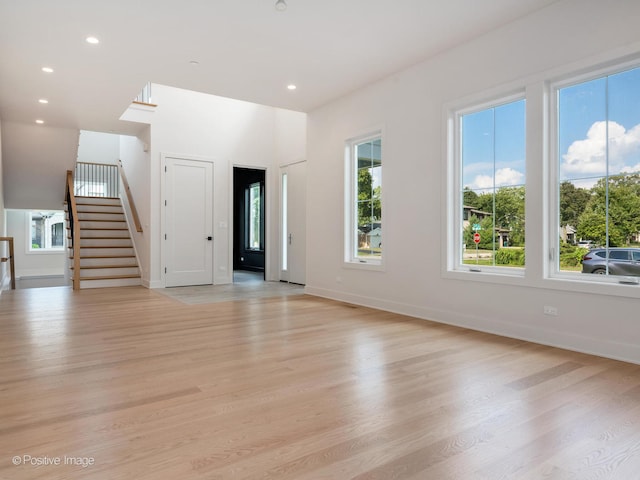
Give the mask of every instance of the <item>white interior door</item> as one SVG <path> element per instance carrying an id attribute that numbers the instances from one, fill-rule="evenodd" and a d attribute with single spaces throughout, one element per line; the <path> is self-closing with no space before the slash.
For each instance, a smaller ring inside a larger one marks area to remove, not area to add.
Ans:
<path id="1" fill-rule="evenodd" d="M 213 284 L 213 162 L 167 157 L 166 161 L 165 182 L 166 197 L 165 214 L 165 278 L 165 286 L 179 286 Z"/>
<path id="2" fill-rule="evenodd" d="M 287 281 L 291 283 L 306 284 L 306 162 L 301 162 L 281 168 L 282 210 L 281 216 L 282 220 L 281 245 L 281 280 Z"/>

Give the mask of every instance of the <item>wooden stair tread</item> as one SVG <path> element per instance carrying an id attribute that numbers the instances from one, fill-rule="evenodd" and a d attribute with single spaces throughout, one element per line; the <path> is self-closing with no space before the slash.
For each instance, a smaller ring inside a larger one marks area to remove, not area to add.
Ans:
<path id="1" fill-rule="evenodd" d="M 77 213 L 111 213 L 120 214 L 123 212 L 106 212 L 103 210 L 81 210 L 83 211 Z M 122 210 L 122 207 L 119 205 L 101 205 L 104 207 L 114 208 L 115 209 Z M 83 205 L 83 207 L 86 207 L 91 206 L 95 207 L 97 205 Z"/>
<path id="2" fill-rule="evenodd" d="M 96 198 L 108 200 L 120 200 L 120 198 L 118 197 L 107 197 L 87 196 L 77 196 L 76 194 L 75 198 L 78 199 L 96 199 Z"/>
<path id="3" fill-rule="evenodd" d="M 126 220 L 103 219 L 97 220 L 99 219 L 79 219 L 79 222 L 92 222 L 90 221 L 99 222 L 105 222 L 122 223 L 126 223 Z"/>
<path id="4" fill-rule="evenodd" d="M 96 255 L 94 256 L 81 256 L 81 259 L 92 259 L 111 258 L 135 258 L 135 255 Z M 69 256 L 69 259 L 73 259 L 73 256 Z"/>
<path id="5" fill-rule="evenodd" d="M 80 229 L 85 231 L 88 230 L 92 230 L 117 231 L 128 231 L 128 228 L 110 228 L 92 227 L 85 227 Z"/>
<path id="6" fill-rule="evenodd" d="M 95 280 L 115 280 L 120 279 L 137 278 L 141 278 L 139 274 L 132 274 L 128 275 L 113 275 L 107 276 L 85 277 L 80 277 L 81 282 L 82 281 Z"/>
<path id="7" fill-rule="evenodd" d="M 81 235 L 80 240 L 90 240 L 94 239 L 105 240 L 123 240 L 123 239 L 127 240 L 131 240 L 131 236 L 120 236 L 116 237 L 106 236 L 91 236 L 85 237 L 87 236 L 82 236 Z"/>
<path id="8" fill-rule="evenodd" d="M 80 270 L 87 269 L 97 269 L 116 268 L 138 268 L 137 264 L 132 264 L 116 265 L 110 264 L 108 265 L 86 266 L 80 266 Z M 73 265 L 69 268 L 74 271 L 74 269 Z"/>
<path id="9" fill-rule="evenodd" d="M 80 246 L 81 249 L 96 248 L 133 248 L 133 246 L 128 246 L 110 245 L 103 245 L 99 246 Z M 68 248 L 73 250 L 73 246 L 69 246 Z"/>

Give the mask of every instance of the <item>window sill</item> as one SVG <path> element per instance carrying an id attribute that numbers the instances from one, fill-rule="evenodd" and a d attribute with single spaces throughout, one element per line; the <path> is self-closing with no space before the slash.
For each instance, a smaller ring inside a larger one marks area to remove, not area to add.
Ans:
<path id="1" fill-rule="evenodd" d="M 640 298 L 640 283 L 625 284 L 618 281 L 633 277 L 606 277 L 587 274 L 555 273 L 543 281 L 546 288 L 551 288 L 555 290 L 560 290 L 599 295 L 616 296 L 632 298 Z M 640 277 L 635 277 L 639 282 Z"/>
<path id="2" fill-rule="evenodd" d="M 349 261 L 345 261 L 343 264 L 344 267 L 350 269 L 364 270 L 373 271 L 377 271 L 384 272 L 385 270 L 384 264 L 380 262 L 363 262 Z"/>
<path id="3" fill-rule="evenodd" d="M 29 250 L 25 253 L 28 255 L 33 254 L 37 255 L 50 254 L 63 254 L 65 253 L 65 249 L 66 248 L 62 247 L 58 249 L 43 249 Z"/>
<path id="4" fill-rule="evenodd" d="M 483 266 L 477 267 L 480 270 L 476 270 L 476 267 L 470 265 L 454 270 L 447 270 L 443 272 L 442 277 L 448 279 L 470 281 L 476 281 L 486 283 L 491 283 L 509 285 L 526 285 L 524 269 L 499 268 Z"/>
<path id="5" fill-rule="evenodd" d="M 612 278 L 605 280 L 594 279 L 588 275 L 584 277 L 580 274 L 569 274 L 557 273 L 545 278 L 526 278 L 523 270 L 512 272 L 494 271 L 496 270 L 476 272 L 457 270 L 446 270 L 440 276 L 445 279 L 509 286 L 544 289 L 548 290 L 581 293 L 592 295 L 599 295 L 632 298 L 640 299 L 640 284 L 622 284 Z M 621 280 L 627 277 L 620 277 Z M 640 281 L 640 277 L 636 278 Z"/>

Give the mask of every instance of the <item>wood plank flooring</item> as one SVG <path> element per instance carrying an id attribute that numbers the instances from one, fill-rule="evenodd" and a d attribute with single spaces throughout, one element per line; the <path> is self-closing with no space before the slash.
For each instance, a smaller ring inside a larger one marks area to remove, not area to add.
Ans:
<path id="1" fill-rule="evenodd" d="M 189 305 L 142 287 L 74 291 L 65 287 L 4 292 L 0 297 L 0 479 L 59 480 L 294 479 L 452 479 L 461 480 L 536 479 L 640 479 L 640 366 L 560 350 L 303 295 L 197 305 Z"/>

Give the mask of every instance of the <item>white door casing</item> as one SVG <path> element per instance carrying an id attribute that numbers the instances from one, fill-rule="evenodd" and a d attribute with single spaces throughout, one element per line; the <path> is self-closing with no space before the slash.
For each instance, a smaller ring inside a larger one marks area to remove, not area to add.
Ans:
<path id="1" fill-rule="evenodd" d="M 213 162 L 173 157 L 165 157 L 165 235 L 164 244 L 165 274 L 165 287 L 213 284 Z"/>

